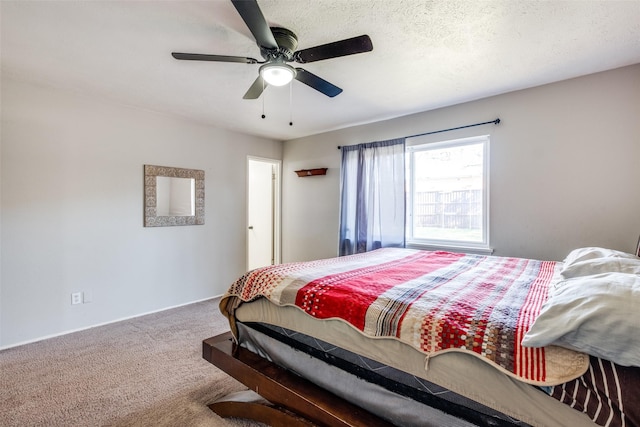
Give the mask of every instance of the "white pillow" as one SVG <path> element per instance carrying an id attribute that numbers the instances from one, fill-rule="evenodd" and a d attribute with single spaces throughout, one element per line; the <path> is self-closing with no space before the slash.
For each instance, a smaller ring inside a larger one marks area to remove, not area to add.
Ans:
<path id="1" fill-rule="evenodd" d="M 640 274 L 640 258 L 603 257 L 605 258 L 599 258 L 589 259 L 564 265 L 561 270 L 560 273 L 564 279 L 613 272 L 636 274 Z"/>
<path id="2" fill-rule="evenodd" d="M 572 250 L 562 262 L 566 265 L 591 259 L 602 258 L 622 258 L 640 260 L 640 258 L 634 255 L 620 251 L 605 248 L 595 247 L 585 247 Z"/>
<path id="3" fill-rule="evenodd" d="M 615 272 L 574 278 L 559 282 L 547 301 L 543 305 L 541 312 L 522 340 L 522 345 L 526 347 L 544 347 L 550 345 L 555 345 L 579 351 L 612 361 L 623 366 L 640 366 L 640 276 L 635 274 L 619 273 Z"/>

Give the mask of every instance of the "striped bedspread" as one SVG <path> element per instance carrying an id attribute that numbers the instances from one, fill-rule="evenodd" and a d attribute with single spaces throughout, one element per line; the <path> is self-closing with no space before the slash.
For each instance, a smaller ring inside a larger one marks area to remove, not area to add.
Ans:
<path id="1" fill-rule="evenodd" d="M 556 262 L 503 257 L 386 248 L 362 254 L 308 262 L 283 264 L 256 269 L 239 278 L 229 289 L 222 302 L 231 318 L 234 309 L 226 304 L 238 304 L 264 296 L 274 304 L 295 306 L 318 319 L 338 318 L 346 322 L 369 337 L 398 339 L 424 353 L 427 359 L 452 351 L 468 353 L 478 357 L 500 370 L 525 382 L 538 385 L 556 385 L 577 378 L 587 370 L 588 356 L 558 347 L 526 348 L 520 345 L 521 340 L 540 310 L 557 270 Z"/>
<path id="2" fill-rule="evenodd" d="M 585 374 L 569 382 L 545 389 L 554 398 L 585 414 L 598 425 L 606 427 L 640 427 L 640 367 L 625 367 L 606 360 L 591 356 L 589 368 Z"/>

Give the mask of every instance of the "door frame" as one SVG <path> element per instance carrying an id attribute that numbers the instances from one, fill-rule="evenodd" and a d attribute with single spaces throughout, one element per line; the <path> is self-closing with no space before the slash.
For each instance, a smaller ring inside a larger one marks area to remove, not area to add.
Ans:
<path id="1" fill-rule="evenodd" d="M 246 213 L 245 228 L 246 250 L 245 260 L 247 268 L 249 264 L 249 216 L 249 192 L 250 181 L 249 177 L 250 171 L 250 161 L 270 163 L 273 168 L 272 190 L 273 190 L 272 210 L 273 228 L 272 240 L 273 264 L 277 264 L 281 263 L 281 196 L 282 170 L 282 160 L 248 155 L 246 165 Z"/>

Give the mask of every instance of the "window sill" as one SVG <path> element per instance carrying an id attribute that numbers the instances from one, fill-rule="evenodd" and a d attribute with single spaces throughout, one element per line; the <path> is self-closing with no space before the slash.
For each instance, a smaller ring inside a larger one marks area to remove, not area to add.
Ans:
<path id="1" fill-rule="evenodd" d="M 407 242 L 406 247 L 411 249 L 430 250 L 432 251 L 439 250 L 455 252 L 469 253 L 485 255 L 490 255 L 494 253 L 494 249 L 490 247 L 464 246 L 466 245 L 444 245 L 430 244 L 411 242 Z"/>

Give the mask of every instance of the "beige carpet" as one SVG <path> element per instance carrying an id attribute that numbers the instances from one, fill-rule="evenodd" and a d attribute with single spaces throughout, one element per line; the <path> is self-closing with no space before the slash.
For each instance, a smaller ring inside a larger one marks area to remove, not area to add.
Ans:
<path id="1" fill-rule="evenodd" d="M 200 357 L 202 340 L 228 330 L 228 325 L 217 309 L 218 299 L 211 300 L 5 350 L 0 352 L 0 426 L 178 426 L 258 426 L 262 424 L 238 419 L 224 420 L 210 411 L 205 405 L 228 393 L 241 390 L 245 387 Z"/>

